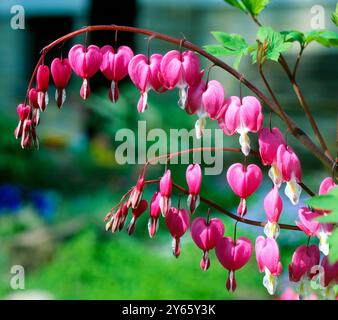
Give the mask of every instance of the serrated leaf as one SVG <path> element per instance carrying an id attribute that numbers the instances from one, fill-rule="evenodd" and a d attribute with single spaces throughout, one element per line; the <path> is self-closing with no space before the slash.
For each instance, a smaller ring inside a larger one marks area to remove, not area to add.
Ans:
<path id="1" fill-rule="evenodd" d="M 249 12 L 254 16 L 256 16 L 269 4 L 270 0 L 242 0 L 244 5 Z"/>
<path id="2" fill-rule="evenodd" d="M 233 67 L 237 70 L 241 61 L 242 57 L 248 54 L 248 49 L 249 47 L 246 41 L 241 35 L 235 34 L 231 34 L 223 32 L 215 31 L 216 32 L 211 32 L 214 37 L 221 45 L 207 45 L 203 47 L 207 52 L 216 56 L 234 56 L 236 57 L 234 61 Z"/>
<path id="3" fill-rule="evenodd" d="M 338 33 L 333 31 L 312 31 L 305 34 L 306 42 L 308 44 L 314 41 L 324 46 L 329 47 L 338 47 Z"/>
<path id="4" fill-rule="evenodd" d="M 338 3 L 337 3 L 335 12 L 332 13 L 331 18 L 333 22 L 337 27 L 338 25 Z"/>
<path id="5" fill-rule="evenodd" d="M 284 36 L 279 32 L 274 31 L 272 28 L 268 27 L 261 27 L 258 29 L 257 36 L 258 40 L 263 44 L 263 43 L 267 44 L 268 47 L 265 58 L 268 59 L 275 61 L 278 61 L 280 54 L 281 53 L 286 51 L 291 48 L 292 44 L 289 42 L 284 41 Z M 254 56 L 257 60 L 257 53 L 256 55 L 252 55 L 254 59 Z"/>
<path id="6" fill-rule="evenodd" d="M 246 9 L 241 0 L 223 0 L 226 2 L 230 5 L 239 9 L 245 12 L 246 12 Z"/>
<path id="7" fill-rule="evenodd" d="M 294 30 L 290 31 L 283 31 L 279 32 L 284 36 L 284 41 L 287 42 L 299 42 L 302 46 L 305 42 L 305 35 L 301 32 Z"/>
<path id="8" fill-rule="evenodd" d="M 338 228 L 336 228 L 329 237 L 328 242 L 329 242 L 330 250 L 328 258 L 330 263 L 335 263 L 338 259 Z"/>

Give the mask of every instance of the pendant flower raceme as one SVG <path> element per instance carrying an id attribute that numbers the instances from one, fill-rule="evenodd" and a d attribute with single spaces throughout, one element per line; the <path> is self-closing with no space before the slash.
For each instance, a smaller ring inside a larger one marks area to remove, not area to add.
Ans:
<path id="1" fill-rule="evenodd" d="M 231 188 L 236 195 L 241 198 L 240 203 L 237 210 L 238 215 L 242 217 L 246 214 L 247 208 L 246 199 L 256 191 L 261 183 L 263 178 L 261 170 L 257 165 L 251 164 L 245 168 L 242 163 L 235 163 L 228 168 L 227 175 L 227 180 Z"/>
<path id="2" fill-rule="evenodd" d="M 208 221 L 201 217 L 197 217 L 199 218 L 194 219 L 191 226 L 190 230 L 191 236 L 196 245 L 203 251 L 203 256 L 200 265 L 203 271 L 205 271 L 209 268 L 210 264 L 209 251 L 215 248 L 220 241 L 223 237 L 225 228 L 221 220 L 217 218 L 213 218 Z"/>
<path id="3" fill-rule="evenodd" d="M 268 193 L 264 199 L 264 208 L 268 221 L 264 228 L 264 233 L 265 233 L 267 237 L 276 238 L 278 237 L 280 228 L 279 227 L 278 223 L 283 207 L 283 203 L 281 198 L 279 194 L 279 190 L 277 186 L 274 186 L 272 190 Z"/>
<path id="4" fill-rule="evenodd" d="M 102 54 L 99 47 L 91 45 L 87 48 L 80 44 L 78 44 L 73 46 L 70 50 L 68 54 L 68 58 L 70 65 L 72 69 L 77 75 L 83 79 L 83 81 L 80 92 L 81 97 L 85 100 L 90 96 L 90 90 L 89 79 L 95 75 L 100 68 L 102 60 Z"/>
<path id="5" fill-rule="evenodd" d="M 127 214 L 129 209 L 126 202 L 123 205 L 119 207 L 115 213 L 116 214 L 113 214 L 111 218 L 106 224 L 106 231 L 110 230 L 110 228 L 112 232 L 115 233 L 117 229 L 122 230 L 124 226 Z"/>
<path id="6" fill-rule="evenodd" d="M 202 172 L 199 164 L 193 164 L 189 165 L 186 171 L 186 180 L 189 187 L 189 195 L 187 201 L 188 207 L 190 211 L 190 213 L 194 213 L 195 209 L 199 206 L 200 197 L 199 196 L 202 178 Z"/>
<path id="7" fill-rule="evenodd" d="M 230 136 L 235 134 L 236 132 L 240 134 L 239 141 L 243 154 L 247 156 L 249 153 L 251 148 L 250 145 L 250 140 L 247 132 L 257 132 L 261 129 L 263 120 L 262 108 L 259 100 L 255 97 L 251 96 L 247 96 L 242 99 L 236 96 L 230 96 L 226 102 L 227 106 L 224 113 L 222 117 L 218 120 L 220 128 L 224 131 L 225 134 Z"/>
<path id="8" fill-rule="evenodd" d="M 173 207 L 169 209 L 168 213 L 165 218 L 166 223 L 167 227 L 173 238 L 172 244 L 172 248 L 174 256 L 177 258 L 180 254 L 180 238 L 184 235 L 187 230 L 189 226 L 190 220 L 188 211 L 184 209 L 177 209 Z"/>
<path id="9" fill-rule="evenodd" d="M 244 237 L 240 237 L 234 241 L 231 237 L 223 237 L 220 241 L 216 247 L 216 255 L 219 261 L 225 269 L 227 269 L 229 272 L 228 278 L 226 283 L 226 287 L 228 291 L 235 291 L 237 286 L 235 275 L 235 271 L 240 269 L 249 261 L 252 254 L 252 244 L 250 240 Z"/>
<path id="10" fill-rule="evenodd" d="M 170 90 L 176 87 L 179 89 L 179 94 L 180 98 L 178 103 L 181 108 L 184 109 L 186 104 L 187 95 L 186 94 L 186 86 L 192 86 L 196 83 L 199 82 L 204 72 L 200 72 L 200 64 L 198 56 L 194 52 L 190 51 L 185 51 L 182 53 L 176 50 L 171 50 L 163 56 L 161 63 L 161 76 L 163 84 L 166 89 Z"/>
<path id="11" fill-rule="evenodd" d="M 280 173 L 282 178 L 282 182 L 286 182 L 285 194 L 290 200 L 293 205 L 297 204 L 302 190 L 299 184 L 302 178 L 301 165 L 299 160 L 297 156 L 293 150 L 292 147 L 281 144 L 277 150 L 277 167 Z"/>
<path id="12" fill-rule="evenodd" d="M 64 59 L 56 58 L 52 61 L 51 68 L 51 72 L 54 83 L 56 88 L 55 97 L 56 102 L 58 107 L 61 108 L 66 98 L 66 93 L 65 89 L 67 86 L 71 76 L 71 71 L 72 73 L 71 67 L 67 58 Z"/>
<path id="13" fill-rule="evenodd" d="M 152 54 L 148 61 L 146 55 L 138 54 L 131 59 L 128 66 L 128 72 L 131 79 L 135 86 L 139 89 L 141 94 L 137 105 L 137 109 L 140 114 L 145 111 L 147 107 L 148 93 L 151 89 L 158 92 L 162 87 L 162 83 L 160 80 L 160 66 L 162 58 L 162 55 L 158 54 Z"/>
<path id="14" fill-rule="evenodd" d="M 132 50 L 127 46 L 121 46 L 115 51 L 112 46 L 107 45 L 101 48 L 102 58 L 102 62 L 100 68 L 101 71 L 105 76 L 111 82 L 108 94 L 110 100 L 114 103 L 118 100 L 119 95 L 118 82 L 120 81 L 128 75 L 128 66 L 130 62 L 134 55 Z"/>
<path id="15" fill-rule="evenodd" d="M 187 88 L 187 102 L 185 108 L 188 114 L 197 114 L 198 118 L 195 124 L 196 136 L 199 139 L 203 134 L 207 116 L 214 120 L 218 120 L 223 114 L 225 107 L 225 95 L 223 87 L 218 81 L 214 80 L 208 81 L 207 83 L 203 80 L 202 80 Z"/>
<path id="16" fill-rule="evenodd" d="M 279 187 L 282 181 L 281 175 L 278 169 L 277 164 L 277 150 L 280 145 L 285 145 L 285 141 L 282 134 L 278 128 L 272 128 L 271 130 L 267 128 L 262 128 L 259 133 L 259 139 L 258 137 L 259 147 L 259 151 L 263 166 L 264 165 L 270 165 L 271 167 L 269 170 L 269 176 L 275 185 Z"/>
<path id="17" fill-rule="evenodd" d="M 277 285 L 277 277 L 281 274 L 282 270 L 282 265 L 280 261 L 279 249 L 276 240 L 271 238 L 264 238 L 263 236 L 259 236 L 256 240 L 255 248 L 256 254 L 256 258 L 259 268 L 260 273 L 265 272 L 265 275 L 263 280 L 263 284 L 271 295 L 275 294 L 276 289 Z"/>
<path id="18" fill-rule="evenodd" d="M 133 209 L 137 208 L 141 200 L 144 187 L 144 173 L 142 172 L 139 176 L 136 186 L 133 189 L 129 197 L 127 204 L 128 208 L 130 207 Z"/>

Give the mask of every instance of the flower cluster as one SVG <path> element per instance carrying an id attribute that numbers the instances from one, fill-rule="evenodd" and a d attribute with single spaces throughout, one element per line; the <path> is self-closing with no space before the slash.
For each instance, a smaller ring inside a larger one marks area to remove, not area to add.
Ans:
<path id="1" fill-rule="evenodd" d="M 264 198 L 263 205 L 267 220 L 263 225 L 265 236 L 257 236 L 255 243 L 255 254 L 259 272 L 264 273 L 263 284 L 270 294 L 275 294 L 278 280 L 283 268 L 280 259 L 280 254 L 277 241 L 280 231 L 279 221 L 283 210 L 283 202 L 280 192 L 281 185 L 285 182 L 285 194 L 294 206 L 298 204 L 302 188 L 302 176 L 300 160 L 277 127 L 264 128 L 261 102 L 254 96 L 226 96 L 223 86 L 215 80 L 204 79 L 204 70 L 200 69 L 199 57 L 193 51 L 172 50 L 163 55 L 156 53 L 151 55 L 135 54 L 128 46 L 121 46 L 116 50 L 111 46 L 107 45 L 101 48 L 94 45 L 86 46 L 77 44 L 70 49 L 67 58 L 55 58 L 52 62 L 50 68 L 42 62 L 37 68 L 35 74 L 36 87 L 29 88 L 27 95 L 29 103 L 19 104 L 17 108 L 19 123 L 15 131 L 15 137 L 21 140 L 22 148 L 39 147 L 36 129 L 40 121 L 40 112 L 44 112 L 48 104 L 48 92 L 50 72 L 56 89 L 55 98 L 57 106 L 61 108 L 66 98 L 66 89 L 73 71 L 82 81 L 80 96 L 84 99 L 88 99 L 91 93 L 90 80 L 100 70 L 109 82 L 108 97 L 114 104 L 119 98 L 119 82 L 128 76 L 140 92 L 137 108 L 138 113 L 144 113 L 148 107 L 148 91 L 162 92 L 177 88 L 179 92 L 178 104 L 187 114 L 198 116 L 195 126 L 197 139 L 203 135 L 207 118 L 214 120 L 228 137 L 239 133 L 240 150 L 245 156 L 244 164 L 235 162 L 227 170 L 226 179 L 231 189 L 239 199 L 236 220 L 242 222 L 249 221 L 244 218 L 248 211 L 247 199 L 257 191 L 263 180 L 263 172 L 257 164 L 247 164 L 247 156 L 259 154 L 262 166 L 269 166 L 268 175 L 274 185 Z M 135 186 L 123 196 L 120 202 L 106 216 L 106 229 L 115 232 L 124 228 L 130 210 L 131 218 L 126 228 L 129 235 L 133 234 L 139 218 L 149 209 L 148 233 L 152 239 L 157 233 L 161 214 L 172 239 L 172 251 L 175 257 L 179 257 L 181 250 L 181 239 L 189 229 L 192 240 L 203 253 L 200 265 L 203 271 L 208 270 L 211 264 L 209 252 L 214 249 L 218 261 L 228 272 L 226 287 L 229 291 L 235 291 L 237 286 L 235 272 L 245 266 L 249 261 L 253 252 L 252 242 L 244 237 L 236 237 L 236 226 L 233 238 L 225 235 L 225 226 L 220 218 L 210 218 L 210 210 L 207 219 L 200 217 L 192 218 L 202 200 L 206 202 L 200 195 L 202 179 L 202 170 L 199 164 L 195 163 L 189 165 L 186 170 L 187 194 L 187 210 L 179 203 L 175 207 L 172 202 L 172 191 L 177 185 L 173 182 L 171 169 L 166 168 L 162 178 L 156 181 L 158 188 L 151 198 L 149 206 L 147 200 L 142 198 L 144 189 L 150 182 L 145 179 L 146 165 L 142 171 Z M 329 251 L 328 238 L 335 225 L 318 222 L 316 218 L 330 213 L 316 208 L 301 207 L 298 213 L 297 227 L 310 237 L 315 236 L 319 238 L 319 245 L 303 245 L 297 248 L 288 269 L 290 281 L 298 284 L 299 298 L 307 295 L 306 280 L 312 280 L 318 276 L 317 266 L 324 270 L 322 281 L 326 296 L 334 296 L 333 286 L 338 282 L 338 263 L 331 265 L 327 258 Z M 319 194 L 325 194 L 336 186 L 332 178 L 325 178 L 319 187 Z M 258 134 L 259 153 L 252 149 L 249 133 Z M 324 253 L 324 258 L 320 259 L 320 252 Z"/>

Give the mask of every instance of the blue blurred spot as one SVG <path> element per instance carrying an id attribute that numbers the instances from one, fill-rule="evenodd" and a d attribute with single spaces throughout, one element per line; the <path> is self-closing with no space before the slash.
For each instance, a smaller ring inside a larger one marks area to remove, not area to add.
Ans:
<path id="1" fill-rule="evenodd" d="M 22 193 L 20 188 L 12 185 L 7 184 L 9 185 L 1 185 L 0 188 L 0 213 L 7 211 L 10 211 L 14 212 L 20 209 L 22 202 Z"/>
<path id="2" fill-rule="evenodd" d="M 48 220 L 54 216 L 56 208 L 56 199 L 54 194 L 50 192 L 46 192 L 38 190 L 31 193 L 30 196 L 31 201 L 34 207 L 37 211 L 39 215 Z"/>

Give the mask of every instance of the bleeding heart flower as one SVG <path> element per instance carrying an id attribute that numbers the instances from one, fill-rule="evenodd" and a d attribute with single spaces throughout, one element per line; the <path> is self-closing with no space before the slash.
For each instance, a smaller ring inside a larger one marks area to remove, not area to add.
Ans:
<path id="1" fill-rule="evenodd" d="M 217 246 L 217 245 L 223 237 L 224 233 L 224 226 L 221 220 L 217 218 L 213 218 L 209 221 L 206 221 L 203 217 L 199 217 L 194 219 L 191 225 L 190 231 L 192 239 L 195 243 L 203 252 L 203 256 L 200 265 L 203 271 L 206 271 L 210 265 L 210 261 L 208 252 Z"/>
<path id="2" fill-rule="evenodd" d="M 85 100 L 89 97 L 90 93 L 89 78 L 91 78 L 100 68 L 102 60 L 102 54 L 99 47 L 91 45 L 87 48 L 80 44 L 77 44 L 72 47 L 69 52 L 68 57 L 70 65 L 73 70 L 77 75 L 83 79 L 83 82 L 81 87 L 80 92 L 81 97 Z"/>
<path id="3" fill-rule="evenodd" d="M 290 200 L 293 205 L 297 204 L 302 190 L 299 184 L 301 181 L 302 176 L 301 169 L 301 165 L 299 160 L 297 156 L 293 151 L 292 147 L 281 144 L 277 150 L 277 167 L 280 173 L 282 178 L 282 182 L 286 182 L 287 184 L 285 188 L 285 194 Z"/>
<path id="4" fill-rule="evenodd" d="M 28 95 L 30 104 L 34 109 L 39 109 L 38 98 L 38 93 L 36 89 L 35 88 L 31 88 L 29 91 Z"/>
<path id="5" fill-rule="evenodd" d="M 195 125 L 196 131 L 196 137 L 199 139 L 203 134 L 205 126 L 206 118 L 209 115 L 210 118 L 214 120 L 218 120 L 223 114 L 225 107 L 225 95 L 223 87 L 218 81 L 212 80 L 207 83 L 203 80 L 202 80 L 187 88 L 187 102 L 185 106 L 187 113 L 192 114 L 197 114 L 199 119 L 197 121 Z"/>
<path id="6" fill-rule="evenodd" d="M 199 164 L 193 164 L 189 165 L 186 171 L 186 180 L 189 187 L 189 195 L 187 201 L 188 207 L 190 211 L 190 213 L 194 213 L 195 209 L 198 207 L 200 199 L 199 195 L 200 191 L 200 188 L 202 180 L 202 172 Z"/>
<path id="7" fill-rule="evenodd" d="M 140 113 L 144 112 L 147 107 L 147 102 L 148 92 L 152 89 L 155 91 L 160 91 L 162 84 L 160 80 L 160 64 L 162 59 L 162 55 L 158 54 L 154 54 L 150 56 L 149 62 L 145 55 L 139 54 L 134 56 L 129 63 L 128 68 L 129 75 L 132 81 L 139 90 L 141 94 L 137 106 L 138 112 Z"/>
<path id="8" fill-rule="evenodd" d="M 160 201 L 161 195 L 159 192 L 155 192 L 151 200 L 150 207 L 150 216 L 148 224 L 148 226 L 149 235 L 152 239 L 154 237 L 156 232 L 157 232 L 159 224 L 159 221 L 158 221 L 160 213 Z"/>
<path id="9" fill-rule="evenodd" d="M 41 111 L 45 111 L 46 107 L 48 104 L 48 93 L 47 93 L 49 81 L 50 74 L 49 67 L 46 65 L 40 65 L 37 70 L 36 78 L 37 86 L 37 100 Z"/>
<path id="10" fill-rule="evenodd" d="M 107 45 L 101 48 L 102 56 L 102 61 L 100 69 L 107 79 L 111 81 L 109 92 L 109 97 L 112 102 L 117 102 L 119 95 L 118 82 L 128 75 L 128 66 L 130 61 L 134 55 L 132 50 L 127 46 L 120 46 L 115 53 L 114 47 Z"/>
<path id="11" fill-rule="evenodd" d="M 264 228 L 264 231 L 267 237 L 276 238 L 278 237 L 279 233 L 279 228 L 278 223 L 283 207 L 283 203 L 281 198 L 279 194 L 279 190 L 277 186 L 274 186 L 272 190 L 268 193 L 264 199 L 264 209 L 267 216 L 268 221 Z"/>
<path id="12" fill-rule="evenodd" d="M 190 51 L 185 51 L 182 53 L 176 50 L 172 50 L 165 54 L 161 62 L 161 73 L 163 84 L 165 88 L 170 90 L 176 87 L 180 88 L 179 89 L 179 94 L 180 98 L 178 103 L 181 108 L 184 109 L 186 104 L 186 98 L 187 98 L 185 89 L 187 86 L 191 86 L 200 81 L 203 74 L 204 73 L 199 71 L 200 65 L 198 56 L 194 52 Z"/>
<path id="13" fill-rule="evenodd" d="M 160 207 L 162 214 L 163 217 L 166 217 L 171 206 L 171 200 L 172 186 L 171 171 L 168 169 L 162 177 L 160 181 L 160 192 L 161 196 L 160 201 Z"/>
<path id="14" fill-rule="evenodd" d="M 144 172 L 142 172 L 139 176 L 136 186 L 133 189 L 129 197 L 127 204 L 128 208 L 130 207 L 133 209 L 137 208 L 138 207 L 142 197 L 144 185 Z"/>
<path id="15" fill-rule="evenodd" d="M 328 193 L 332 189 L 336 187 L 337 186 L 334 181 L 331 177 L 327 177 L 321 182 L 319 190 L 319 195 L 323 195 Z"/>
<path id="16" fill-rule="evenodd" d="M 238 208 L 237 213 L 242 217 L 246 214 L 247 208 L 246 202 L 246 198 L 253 194 L 257 189 L 261 183 L 263 178 L 261 170 L 257 165 L 251 164 L 246 168 L 240 163 L 235 163 L 228 168 L 227 175 L 227 180 L 231 188 L 235 194 L 241 198 L 240 204 Z"/>
<path id="17" fill-rule="evenodd" d="M 285 141 L 282 134 L 278 128 L 272 128 L 271 130 L 267 128 L 262 128 L 259 133 L 259 150 L 263 165 L 270 165 L 271 167 L 269 170 L 269 176 L 276 186 L 277 185 L 279 187 L 281 183 L 281 175 L 278 170 L 276 162 L 277 160 L 277 149 L 281 144 L 285 145 Z"/>
<path id="18" fill-rule="evenodd" d="M 332 232 L 333 228 L 333 224 L 321 223 L 315 219 L 323 215 L 323 212 L 317 210 L 313 211 L 308 208 L 304 207 L 299 209 L 298 213 L 299 221 L 296 221 L 297 226 L 306 234 L 309 236 L 314 236 L 314 235 L 318 237 L 320 241 L 319 248 L 324 255 L 328 255 L 329 251 L 328 237 Z"/>
<path id="19" fill-rule="evenodd" d="M 132 218 L 128 226 L 127 227 L 127 231 L 130 236 L 134 231 L 136 226 L 136 222 L 139 217 L 145 212 L 148 206 L 148 202 L 145 200 L 141 200 L 137 208 L 133 209 L 132 210 Z"/>
<path id="20" fill-rule="evenodd" d="M 14 133 L 16 139 L 22 137 L 23 129 L 24 122 L 30 118 L 31 111 L 31 107 L 29 105 L 19 104 L 17 107 L 17 113 L 19 117 L 19 121 L 18 125 L 15 130 Z"/>
<path id="21" fill-rule="evenodd" d="M 260 102 L 256 97 L 250 96 L 245 96 L 242 100 L 236 96 L 230 96 L 226 103 L 227 107 L 223 115 L 218 121 L 220 128 L 228 135 L 234 135 L 236 132 L 240 134 L 239 141 L 243 154 L 247 156 L 250 151 L 250 140 L 247 132 L 257 132 L 261 129 L 263 120 L 262 108 Z"/>
<path id="22" fill-rule="evenodd" d="M 63 59 L 56 58 L 52 61 L 51 68 L 51 72 L 54 83 L 56 87 L 55 98 L 58 107 L 61 108 L 66 98 L 66 93 L 65 89 L 67 86 L 70 79 L 71 75 L 72 72 L 71 67 L 67 58 Z"/>
<path id="23" fill-rule="evenodd" d="M 298 290 L 301 298 L 307 294 L 306 282 L 304 282 L 304 278 L 312 279 L 315 275 L 314 268 L 319 265 L 320 257 L 320 252 L 318 246 L 314 245 L 307 246 L 303 245 L 297 248 L 292 257 L 292 261 L 289 267 L 289 277 L 290 281 L 295 282 L 300 284 Z"/>
<path id="24" fill-rule="evenodd" d="M 117 229 L 117 228 L 121 231 L 123 228 L 127 214 L 128 214 L 128 209 L 129 209 L 126 203 L 123 204 L 123 205 L 119 207 L 115 213 L 116 214 L 113 214 L 110 220 L 106 224 L 106 230 L 107 232 L 110 228 L 113 233 L 115 233 Z"/>
<path id="25" fill-rule="evenodd" d="M 267 288 L 268 292 L 272 295 L 275 293 L 277 285 L 277 277 L 281 274 L 282 270 L 282 265 L 280 261 L 279 250 L 278 245 L 275 239 L 269 238 L 264 238 L 263 236 L 259 236 L 256 240 L 255 248 L 256 252 L 256 259 L 259 267 L 259 271 L 262 273 L 264 270 L 265 274 L 263 281 L 263 285 Z"/>
<path id="26" fill-rule="evenodd" d="M 235 291 L 237 286 L 235 276 L 235 271 L 240 269 L 249 261 L 252 254 L 252 244 L 250 240 L 244 237 L 240 237 L 234 242 L 231 237 L 223 237 L 220 241 L 216 247 L 216 255 L 219 261 L 225 269 L 229 270 L 229 275 L 227 280 L 226 287 L 228 291 Z"/>
<path id="27" fill-rule="evenodd" d="M 168 213 L 165 218 L 166 223 L 167 227 L 173 238 L 172 247 L 174 256 L 177 257 L 180 255 L 180 238 L 184 235 L 187 230 L 189 226 L 190 220 L 188 211 L 184 209 L 177 209 L 173 207 L 169 209 Z"/>

